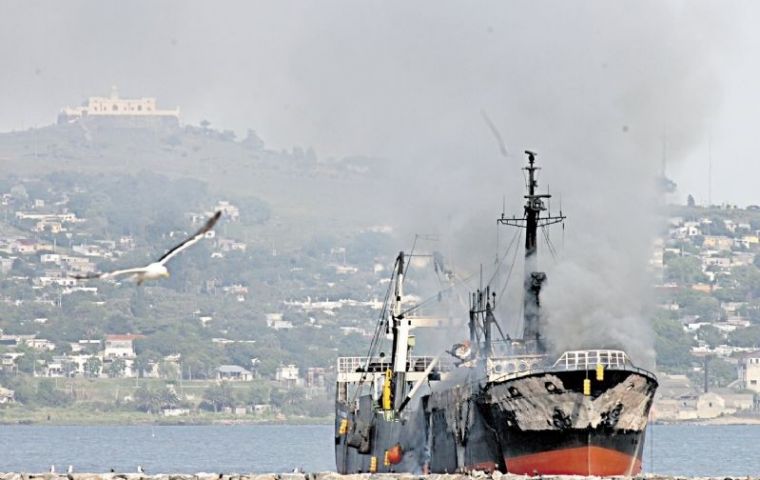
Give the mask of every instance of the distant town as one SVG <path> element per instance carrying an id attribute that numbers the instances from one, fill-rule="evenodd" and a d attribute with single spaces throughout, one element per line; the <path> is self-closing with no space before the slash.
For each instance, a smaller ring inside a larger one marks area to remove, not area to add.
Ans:
<path id="1" fill-rule="evenodd" d="M 750 419 L 760 414 L 760 300 L 760 254 L 760 207 L 753 205 L 743 209 L 728 205 L 705 208 L 696 206 L 690 196 L 688 205 L 680 207 L 672 207 L 667 232 L 656 242 L 651 264 L 658 280 L 656 285 L 659 307 L 654 323 L 657 339 L 658 364 L 661 384 L 655 406 L 655 419 L 662 421 L 699 420 L 713 419 L 733 415 Z"/>
<path id="2" fill-rule="evenodd" d="M 172 417 L 178 421 L 327 419 L 332 416 L 337 355 L 363 352 L 372 337 L 397 240 L 391 226 L 338 224 L 325 201 L 313 207 L 329 209 L 311 225 L 314 233 L 300 237 L 289 227 L 305 220 L 299 209 L 270 200 L 298 181 L 306 193 L 316 177 L 346 185 L 367 177 L 367 165 L 360 159 L 322 163 L 310 149 L 274 153 L 251 131 L 239 142 L 231 132 L 179 124 L 179 109 L 161 110 L 153 98 L 125 99 L 114 90 L 109 97 L 91 97 L 83 106 L 63 108 L 56 124 L 37 130 L 0 135 L 0 154 L 31 170 L 0 178 L 0 422 L 89 421 L 147 421 Z M 660 385 L 654 409 L 656 421 L 760 421 L 760 207 L 698 206 L 691 197 L 686 205 L 662 206 L 667 221 L 652 249 L 653 303 L 651 312 Z M 145 262 L 197 229 L 215 211 L 223 212 L 220 225 L 192 250 L 173 261 L 176 275 L 157 284 L 138 287 L 128 281 L 81 281 L 72 277 Z M 219 181 L 235 182 L 237 167 L 269 187 L 268 195 L 252 196 L 245 181 L 240 188 L 219 188 L 199 179 L 220 170 Z M 156 161 L 177 166 L 172 177 L 150 173 Z M 71 159 L 96 165 L 75 171 L 65 167 Z M 97 169 L 109 157 L 107 173 Z M 419 300 L 412 285 L 409 300 Z"/>
<path id="3" fill-rule="evenodd" d="M 372 319 L 381 306 L 373 286 L 382 286 L 385 268 L 376 253 L 389 236 L 388 227 L 363 228 L 339 241 L 326 235 L 293 239 L 278 233 L 277 209 L 261 198 L 238 192 L 221 199 L 202 181 L 161 176 L 137 167 L 126 173 L 72 173 L 56 169 L 67 157 L 94 155 L 92 149 L 103 139 L 131 150 L 136 135 L 144 135 L 158 145 L 145 147 L 146 161 L 153 161 L 155 148 L 168 149 L 183 163 L 233 147 L 257 166 L 258 174 L 291 176 L 290 170 L 302 175 L 335 177 L 333 166 L 315 163 L 312 152 L 269 152 L 252 131 L 238 143 L 231 132 L 216 132 L 205 121 L 201 127 L 179 126 L 179 109 L 161 111 L 154 98 L 122 99 L 114 87 L 110 96 L 89 98 L 82 106 L 63 108 L 55 125 L 26 132 L 30 139 L 49 134 L 56 147 L 32 148 L 16 132 L 0 137 L 7 158 L 55 165 L 36 174 L 0 179 L 0 327 L 0 404 L 0 422 L 37 421 L 95 409 L 113 420 L 135 414 L 183 417 L 206 414 L 257 419 L 325 418 L 331 414 L 337 345 L 362 345 L 373 331 Z M 87 281 L 74 278 L 156 256 L 203 224 L 214 211 L 222 211 L 222 223 L 176 263 L 177 275 L 163 283 L 137 288 L 127 281 Z M 347 168 L 357 174 L 355 161 Z"/>

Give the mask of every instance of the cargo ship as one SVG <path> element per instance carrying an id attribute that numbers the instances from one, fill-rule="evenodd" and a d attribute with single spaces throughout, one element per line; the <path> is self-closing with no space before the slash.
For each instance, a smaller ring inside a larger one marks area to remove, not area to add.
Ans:
<path id="1" fill-rule="evenodd" d="M 500 215 L 497 224 L 520 228 L 520 235 L 525 234 L 521 339 L 505 335 L 496 316 L 497 293 L 490 285 L 480 286 L 468 295 L 469 318 L 465 318 L 470 336 L 439 356 L 414 356 L 416 329 L 446 328 L 450 319 L 421 316 L 404 296 L 404 280 L 410 255 L 400 252 L 396 259 L 385 303 L 366 356 L 337 358 L 335 449 L 337 470 L 341 473 L 408 472 L 413 473 L 447 473 L 481 471 L 533 475 L 634 475 L 641 472 L 644 441 L 649 413 L 658 383 L 653 373 L 635 366 L 625 351 L 617 349 L 577 350 L 551 354 L 542 328 L 541 291 L 548 277 L 538 270 L 538 230 L 566 220 L 561 211 L 553 216 L 546 206 L 550 194 L 538 192 L 536 153 L 527 151 L 525 207 L 522 217 Z M 441 261 L 434 257 L 436 271 L 446 271 Z M 390 347 L 390 358 L 381 352 Z"/>

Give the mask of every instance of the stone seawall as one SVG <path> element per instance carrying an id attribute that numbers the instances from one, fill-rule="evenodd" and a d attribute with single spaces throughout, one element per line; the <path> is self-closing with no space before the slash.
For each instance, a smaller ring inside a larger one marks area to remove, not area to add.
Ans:
<path id="1" fill-rule="evenodd" d="M 525 476 L 495 473 L 474 472 L 470 474 L 434 474 L 424 475 L 402 474 L 359 474 L 341 475 L 334 472 L 322 472 L 318 473 L 300 473 L 230 474 L 212 473 L 180 474 L 176 473 L 151 475 L 138 473 L 80 473 L 66 474 L 44 473 L 0 473 L 0 480 L 474 480 L 525 480 L 531 478 Z M 760 480 L 759 476 L 719 477 L 694 477 L 647 474 L 633 477 L 603 477 L 620 479 L 627 478 L 641 480 Z M 540 476 L 541 480 L 577 480 L 581 478 L 599 478 L 601 477 L 555 476 Z"/>

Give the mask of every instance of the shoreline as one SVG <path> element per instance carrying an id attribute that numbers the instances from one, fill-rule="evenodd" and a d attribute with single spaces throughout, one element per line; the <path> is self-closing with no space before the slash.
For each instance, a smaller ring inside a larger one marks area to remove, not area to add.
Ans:
<path id="1" fill-rule="evenodd" d="M 177 472 L 153 474 L 135 473 L 22 473 L 15 472 L 0 473 L 0 480 L 162 480 L 365 480 L 369 479 L 386 480 L 465 480 L 469 479 L 488 480 L 521 480 L 538 477 L 542 480 L 566 480 L 570 478 L 578 479 L 585 478 L 597 480 L 601 477 L 588 476 L 546 475 L 535 477 L 497 472 L 474 471 L 469 473 L 449 474 L 380 473 L 340 474 L 336 472 L 292 473 L 181 473 Z M 690 479 L 709 480 L 758 480 L 759 477 L 747 475 L 730 477 L 723 476 L 701 477 L 647 473 L 633 476 L 615 476 L 606 478 L 661 480 L 686 480 Z"/>
<path id="2" fill-rule="evenodd" d="M 7 411 L 0 410 L 0 425 L 6 426 L 17 425 L 43 426 L 197 426 L 214 425 L 218 426 L 231 425 L 333 425 L 334 420 L 333 416 L 319 417 L 250 417 L 218 414 L 206 414 L 170 417 L 159 416 L 136 412 L 85 412 L 77 410 L 62 410 L 48 409 L 39 411 L 17 412 L 13 415 L 7 415 Z M 760 416 L 754 417 L 723 416 L 709 419 L 694 419 L 678 421 L 652 421 L 649 425 L 656 426 L 684 425 L 705 426 L 747 426 L 760 425 Z"/>
<path id="3" fill-rule="evenodd" d="M 0 426 L 72 426 L 95 427 L 100 426 L 104 427 L 115 426 L 228 426 L 251 425 L 281 425 L 304 426 L 317 425 L 328 426 L 332 425 L 332 421 L 317 419 L 295 419 L 275 420 L 271 419 L 263 420 L 245 420 L 223 419 L 218 420 L 192 419 L 177 421 L 168 421 L 160 419 L 153 420 L 127 421 L 110 421 L 106 419 L 105 420 L 89 421 L 33 421 L 29 420 L 9 421 L 0 421 Z"/>
<path id="4" fill-rule="evenodd" d="M 754 417 L 745 417 L 728 415 L 712 418 L 693 419 L 677 421 L 656 421 L 650 422 L 650 425 L 688 425 L 707 426 L 716 425 L 720 426 L 743 425 L 751 426 L 752 425 L 760 425 L 760 416 Z"/>
<path id="5" fill-rule="evenodd" d="M 334 420 L 332 416 L 320 417 L 284 417 L 266 416 L 262 417 L 246 416 L 238 416 L 230 414 L 215 414 L 211 413 L 168 417 L 145 413 L 116 411 L 110 412 L 80 410 L 76 409 L 44 409 L 25 411 L 12 411 L 0 409 L 0 425 L 61 426 L 139 426 L 143 425 L 160 426 L 192 426 L 215 425 L 332 425 Z"/>

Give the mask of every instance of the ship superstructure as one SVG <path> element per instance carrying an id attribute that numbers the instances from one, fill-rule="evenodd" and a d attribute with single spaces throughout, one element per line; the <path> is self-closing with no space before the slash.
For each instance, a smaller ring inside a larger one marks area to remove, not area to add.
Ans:
<path id="1" fill-rule="evenodd" d="M 544 203 L 551 195 L 538 193 L 536 154 L 527 150 L 526 201 L 522 218 L 500 216 L 497 223 L 525 229 L 525 272 L 523 281 L 522 338 L 514 340 L 505 334 L 495 316 L 497 295 L 488 285 L 469 294 L 469 339 L 453 346 L 450 352 L 437 356 L 413 356 L 416 329 L 444 327 L 446 320 L 414 316 L 414 309 L 404 305 L 405 253 L 400 253 L 396 259 L 387 303 L 366 356 L 338 358 L 335 439 L 337 470 L 342 473 L 379 472 L 449 473 L 475 470 L 498 471 L 521 474 L 630 475 L 640 473 L 645 430 L 657 383 L 654 374 L 634 366 L 624 351 L 609 349 L 567 351 L 557 356 L 549 355 L 542 331 L 540 293 L 547 276 L 537 268 L 537 230 L 566 220 L 563 214 L 551 216 Z M 392 346 L 390 359 L 377 351 L 385 336 Z"/>

